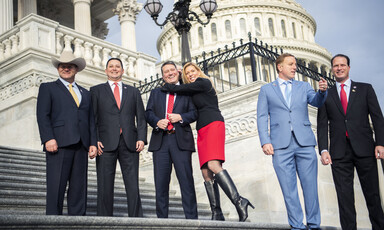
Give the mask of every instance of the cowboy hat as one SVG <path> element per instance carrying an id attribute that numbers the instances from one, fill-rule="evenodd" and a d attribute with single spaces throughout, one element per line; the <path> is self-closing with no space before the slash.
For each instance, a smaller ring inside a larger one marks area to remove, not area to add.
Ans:
<path id="1" fill-rule="evenodd" d="M 78 72 L 82 71 L 85 68 L 86 64 L 85 59 L 83 58 L 76 58 L 72 52 L 68 51 L 63 51 L 59 59 L 57 59 L 54 57 L 51 58 L 52 63 L 55 68 L 58 68 L 59 64 L 63 63 L 68 64 L 73 64 L 77 66 L 78 68 Z"/>

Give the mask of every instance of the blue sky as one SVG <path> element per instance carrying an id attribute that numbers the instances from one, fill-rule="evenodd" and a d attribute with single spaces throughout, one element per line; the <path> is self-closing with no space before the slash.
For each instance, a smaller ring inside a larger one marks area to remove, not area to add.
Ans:
<path id="1" fill-rule="evenodd" d="M 357 0 L 296 0 L 316 20 L 317 28 L 315 39 L 317 43 L 327 49 L 333 55 L 340 53 L 348 55 L 351 59 L 351 66 L 350 77 L 352 80 L 371 83 L 375 90 L 382 108 L 384 108 L 384 74 L 382 66 L 384 66 L 384 0 L 369 0 L 365 1 Z M 137 17 L 136 29 L 137 49 L 139 51 L 153 56 L 159 58 L 156 46 L 157 38 L 161 31 L 160 27 L 156 26 L 150 16 L 143 10 Z M 121 44 L 120 37 L 120 28 L 116 17 L 110 20 L 110 30 L 107 40 L 117 44 Z M 163 21 L 165 16 L 172 8 L 173 0 L 161 0 L 164 6 L 163 12 L 160 13 L 159 21 Z M 138 2 L 144 3 L 146 0 L 138 0 Z M 220 0 L 218 1 L 219 6 L 220 8 Z"/>

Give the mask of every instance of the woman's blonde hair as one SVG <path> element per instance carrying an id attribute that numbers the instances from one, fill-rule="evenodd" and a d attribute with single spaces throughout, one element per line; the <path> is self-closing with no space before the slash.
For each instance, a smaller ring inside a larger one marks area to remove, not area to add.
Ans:
<path id="1" fill-rule="evenodd" d="M 196 64 L 192 62 L 189 62 L 184 65 L 182 73 L 182 77 L 183 83 L 187 83 L 185 84 L 191 83 L 191 82 L 187 76 L 186 73 L 186 68 L 190 66 L 192 66 L 198 71 L 199 77 L 208 79 L 210 80 L 212 84 L 212 88 L 216 91 L 213 83 L 211 79 L 207 76 L 204 73 L 197 64 Z"/>

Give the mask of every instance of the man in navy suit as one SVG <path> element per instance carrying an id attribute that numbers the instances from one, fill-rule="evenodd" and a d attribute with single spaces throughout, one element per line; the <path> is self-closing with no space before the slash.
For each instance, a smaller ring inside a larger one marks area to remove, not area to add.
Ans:
<path id="1" fill-rule="evenodd" d="M 143 217 L 142 205 L 139 190 L 139 154 L 143 149 L 147 141 L 147 126 L 144 115 L 144 107 L 140 93 L 137 88 L 122 83 L 122 76 L 124 72 L 123 65 L 120 59 L 116 58 L 110 58 L 106 64 L 106 68 L 105 72 L 108 78 L 106 83 L 100 84 L 91 88 L 92 100 L 97 130 L 98 144 L 98 155 L 96 159 L 97 177 L 97 215 L 102 216 L 113 216 L 114 184 L 117 159 L 119 162 L 125 186 L 128 206 L 128 217 Z"/>
<path id="2" fill-rule="evenodd" d="M 197 114 L 196 109 L 190 97 L 183 95 L 171 95 L 157 88 L 151 91 L 145 114 L 147 122 L 152 126 L 153 129 L 148 151 L 153 152 L 154 175 L 156 194 L 156 211 L 158 218 L 168 218 L 169 196 L 169 187 L 171 172 L 173 163 L 180 187 L 184 212 L 187 219 L 198 219 L 196 197 L 192 169 L 191 156 L 195 149 L 194 139 L 190 124 L 197 119 Z M 161 68 L 163 79 L 166 83 L 173 84 L 179 84 L 180 76 L 176 66 L 172 61 L 164 62 Z M 172 112 L 167 113 L 168 105 L 174 103 Z"/>
<path id="3" fill-rule="evenodd" d="M 75 58 L 72 52 L 65 51 L 61 54 L 60 59 L 52 58 L 52 63 L 57 69 L 60 77 L 57 81 L 41 84 L 37 99 L 37 120 L 42 144 L 43 148 L 46 153 L 46 184 L 47 188 L 46 203 L 46 215 L 62 215 L 64 196 L 68 182 L 67 200 L 68 215 L 86 215 L 88 153 L 91 159 L 97 155 L 96 140 L 96 132 L 90 94 L 87 90 L 80 86 L 75 81 L 75 75 L 79 72 L 84 69 L 86 64 L 84 58 Z"/>
<path id="4" fill-rule="evenodd" d="M 384 120 L 382 112 L 373 88 L 370 84 L 352 81 L 349 77 L 350 65 L 350 60 L 348 56 L 342 54 L 338 54 L 332 58 L 331 62 L 333 74 L 336 80 L 336 85 L 329 90 L 329 95 L 324 105 L 318 111 L 317 123 L 318 143 L 321 156 L 321 162 L 325 165 L 331 164 L 333 178 L 335 185 L 338 200 L 340 220 L 342 229 L 349 230 L 357 229 L 354 196 L 354 187 L 353 183 L 355 167 L 358 175 L 369 213 L 369 215 L 373 230 L 384 230 L 384 215 L 381 205 L 378 176 L 377 159 L 384 159 Z M 370 116 L 375 134 L 375 141 L 373 138 L 373 134 L 369 119 Z M 328 140 L 330 140 L 330 148 L 328 152 Z"/>
<path id="5" fill-rule="evenodd" d="M 326 98 L 327 82 L 322 78 L 319 83 L 320 91 L 316 93 L 308 82 L 294 81 L 296 70 L 296 60 L 293 55 L 285 53 L 279 56 L 276 60 L 276 68 L 279 75 L 277 80 L 261 87 L 258 99 L 257 110 L 257 121 L 259 136 L 263 151 L 267 155 L 273 155 L 273 165 L 279 181 L 283 194 L 287 210 L 289 223 L 293 229 L 307 229 L 303 222 L 303 214 L 298 195 L 297 180 L 298 175 L 302 186 L 304 197 L 307 225 L 309 229 L 319 229 L 321 219 L 318 199 L 317 184 L 317 157 L 314 147 L 316 143 L 315 137 L 312 130 L 308 115 L 308 104 L 319 108 L 324 102 Z"/>

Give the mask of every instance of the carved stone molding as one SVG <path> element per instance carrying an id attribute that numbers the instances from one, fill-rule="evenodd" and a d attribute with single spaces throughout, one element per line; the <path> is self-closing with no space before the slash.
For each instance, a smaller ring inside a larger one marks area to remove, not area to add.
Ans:
<path id="1" fill-rule="evenodd" d="M 257 135 L 257 122 L 256 117 L 257 119 L 256 112 L 253 114 L 249 114 L 245 116 L 241 117 L 238 117 L 234 119 L 227 120 L 225 121 L 226 127 L 226 139 L 227 141 L 231 141 L 231 139 L 235 139 L 244 137 L 248 137 L 250 135 Z"/>
<path id="2" fill-rule="evenodd" d="M 0 101 L 3 101 L 11 97 L 15 96 L 24 92 L 31 88 L 36 87 L 40 87 L 41 83 L 50 81 L 54 80 L 54 78 L 49 76 L 43 75 L 39 73 L 32 73 L 18 80 L 0 88 Z"/>

